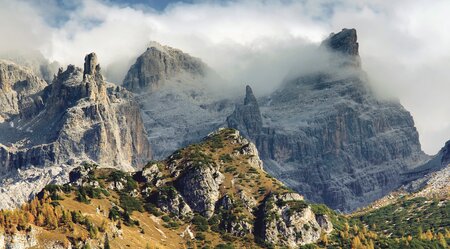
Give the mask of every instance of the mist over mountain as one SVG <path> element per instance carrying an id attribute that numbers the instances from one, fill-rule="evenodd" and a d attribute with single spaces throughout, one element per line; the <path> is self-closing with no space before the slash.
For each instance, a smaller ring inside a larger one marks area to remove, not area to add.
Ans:
<path id="1" fill-rule="evenodd" d="M 41 51 L 47 59 L 67 65 L 78 61 L 79 55 L 95 51 L 102 58 L 104 71 L 108 81 L 120 83 L 128 70 L 138 56 L 144 52 L 150 41 L 156 41 L 177 48 L 200 58 L 227 80 L 229 85 L 245 87 L 246 84 L 259 84 L 256 94 L 265 94 L 275 89 L 293 65 L 304 66 L 311 45 L 317 44 L 326 37 L 331 30 L 338 30 L 344 27 L 355 27 L 360 33 L 360 52 L 364 58 L 364 65 L 371 78 L 371 83 L 381 95 L 399 98 L 402 103 L 414 115 L 424 149 L 429 154 L 435 154 L 450 135 L 448 115 L 450 111 L 444 89 L 448 89 L 448 60 L 445 55 L 450 53 L 450 38 L 443 25 L 433 25 L 437 23 L 445 23 L 450 6 L 446 0 L 434 1 L 430 3 L 418 0 L 410 1 L 397 1 L 393 4 L 381 1 L 374 2 L 345 0 L 336 3 L 325 1 L 184 1 L 166 1 L 163 9 L 154 10 L 152 5 L 134 1 L 77 0 L 72 2 L 51 0 L 32 1 L 28 0 L 12 1 L 0 1 L 2 23 L 9 23 L 0 27 L 0 31 L 5 38 L 0 43 L 0 50 L 32 49 Z M 238 20 L 240 25 L 233 25 L 229 20 Z M 121 33 L 121 39 L 114 38 Z M 30 24 L 33 28 L 29 33 Z"/>

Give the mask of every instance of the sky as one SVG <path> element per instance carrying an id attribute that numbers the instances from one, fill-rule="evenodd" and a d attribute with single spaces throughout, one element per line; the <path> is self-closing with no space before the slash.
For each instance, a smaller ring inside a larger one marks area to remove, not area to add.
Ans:
<path id="1" fill-rule="evenodd" d="M 394 1 L 380 0 L 272 0 L 252 1 L 222 0 L 191 0 L 181 1 L 159 0 L 0 0 L 0 52 L 16 50 L 39 50 L 48 59 L 57 61 L 64 65 L 69 63 L 81 66 L 85 54 L 96 51 L 108 80 L 119 83 L 137 56 L 143 52 L 151 40 L 180 49 L 203 60 L 229 82 L 231 86 L 252 85 L 257 95 L 267 94 L 279 84 L 290 70 L 314 66 L 310 61 L 311 51 L 332 32 L 337 32 L 344 28 L 357 28 L 363 69 L 368 73 L 372 85 L 379 93 L 397 98 L 413 115 L 423 148 L 429 154 L 435 154 L 450 137 L 450 34 L 447 23 L 450 10 L 450 0 L 398 0 Z"/>

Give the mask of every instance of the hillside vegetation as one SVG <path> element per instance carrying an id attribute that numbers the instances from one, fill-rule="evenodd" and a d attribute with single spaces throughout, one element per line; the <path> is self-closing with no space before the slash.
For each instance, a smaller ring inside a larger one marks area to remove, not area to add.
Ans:
<path id="1" fill-rule="evenodd" d="M 150 162 L 139 172 L 129 173 L 85 163 L 71 172 L 70 183 L 63 185 L 49 185 L 35 198 L 18 209 L 0 211 L 0 242 L 11 245 L 21 244 L 26 248 L 100 248 L 288 248 L 447 248 L 450 242 L 448 198 L 416 198 L 404 196 L 381 208 L 364 210 L 349 216 L 340 215 L 324 205 L 309 203 L 265 172 L 255 147 L 234 129 L 224 129 L 210 135 L 200 143 L 191 145 L 176 152 L 165 160 Z"/>

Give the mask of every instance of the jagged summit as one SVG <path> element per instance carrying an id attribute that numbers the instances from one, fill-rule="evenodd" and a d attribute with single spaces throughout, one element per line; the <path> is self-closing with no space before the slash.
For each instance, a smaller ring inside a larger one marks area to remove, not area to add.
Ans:
<path id="1" fill-rule="evenodd" d="M 325 40 L 323 41 L 322 45 L 326 46 L 331 49 L 335 51 L 340 52 L 346 55 L 355 56 L 359 56 L 359 45 L 357 41 L 357 33 L 356 29 L 348 29 L 344 28 L 343 30 L 338 33 L 331 33 L 329 37 Z"/>

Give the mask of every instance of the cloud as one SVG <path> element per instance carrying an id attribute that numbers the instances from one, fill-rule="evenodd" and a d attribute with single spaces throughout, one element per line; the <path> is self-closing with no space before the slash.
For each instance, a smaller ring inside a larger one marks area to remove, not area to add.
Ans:
<path id="1" fill-rule="evenodd" d="M 446 96 L 450 89 L 450 36 L 445 25 L 450 8 L 450 2 L 446 0 L 400 0 L 396 1 L 374 0 L 325 0 L 205 1 L 193 1 L 189 3 L 164 1 L 164 7 L 156 10 L 137 1 L 132 4 L 109 0 L 22 0 L 14 1 L 0 0 L 0 31 L 5 38 L 0 41 L 0 49 L 38 48 L 47 57 L 65 64 L 71 63 L 82 66 L 84 54 L 96 51 L 109 80 L 120 82 L 128 68 L 151 40 L 175 47 L 202 59 L 230 82 L 233 87 L 249 84 L 256 86 L 256 94 L 262 95 L 274 89 L 283 79 L 293 66 L 300 69 L 311 64 L 311 51 L 331 32 L 335 32 L 345 27 L 357 28 L 363 65 L 377 91 L 397 97 L 414 116 L 424 149 L 429 153 L 435 153 L 450 136 L 450 99 Z"/>

